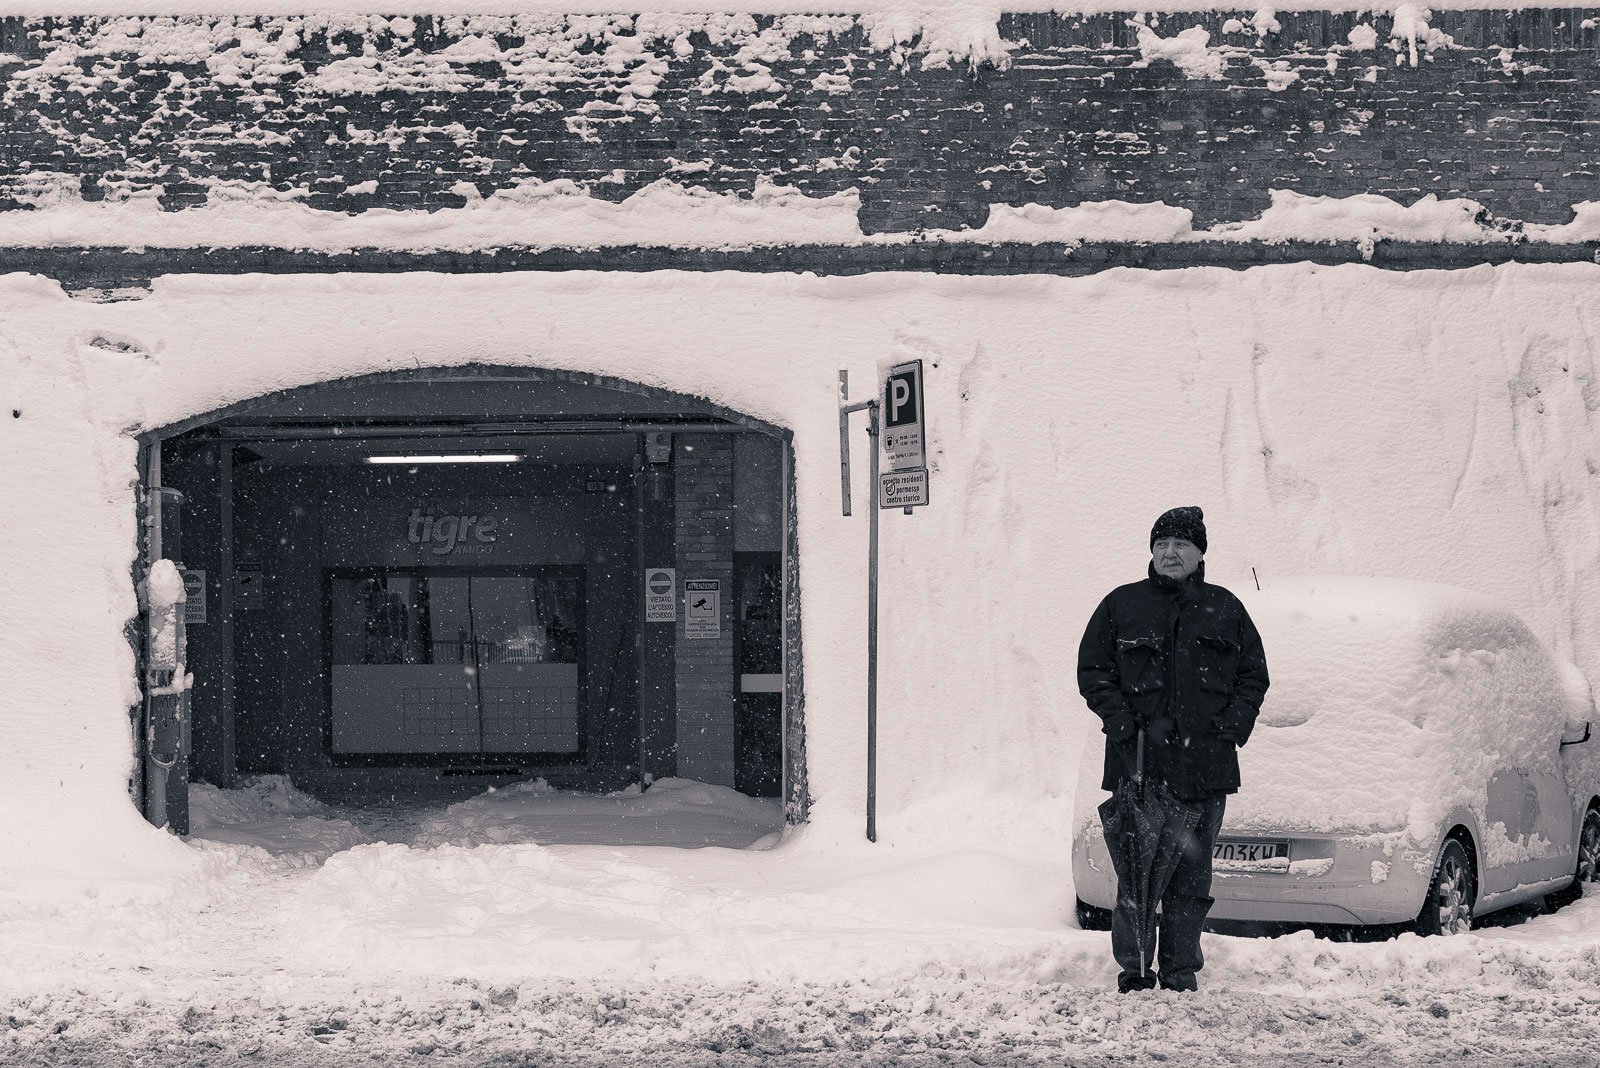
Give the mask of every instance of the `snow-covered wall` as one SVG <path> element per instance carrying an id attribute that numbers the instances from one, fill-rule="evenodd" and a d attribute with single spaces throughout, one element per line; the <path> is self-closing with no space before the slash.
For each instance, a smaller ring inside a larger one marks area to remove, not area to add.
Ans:
<path id="1" fill-rule="evenodd" d="M 1214 10 L 1178 13 L 1006 14 L 983 5 L 826 15 L 751 15 L 735 4 L 729 13 L 455 15 L 0 19 L 0 244 L 253 244 L 315 248 L 387 233 L 378 217 L 331 237 L 309 221 L 405 210 L 421 218 L 400 225 L 413 243 L 439 233 L 427 213 L 493 207 L 469 216 L 477 225 L 514 224 L 503 242 L 560 243 L 549 216 L 596 215 L 663 182 L 759 202 L 781 187 L 831 209 L 829 234 L 900 232 L 982 226 L 996 212 L 1014 240 L 1019 227 L 1004 206 L 1056 209 L 1109 201 L 1162 202 L 1173 209 L 1150 241 L 1173 229 L 1250 222 L 1268 208 L 1273 189 L 1307 196 L 1469 199 L 1501 236 L 1572 221 L 1574 206 L 1596 199 L 1594 97 L 1600 90 L 1600 9 L 1324 11 Z M 260 207 L 257 227 L 216 228 L 245 207 Z M 580 245 L 607 237 L 605 226 L 564 235 Z M 646 228 L 635 241 L 674 243 L 678 237 Z M 57 214 L 85 203 L 97 209 L 92 219 Z M 173 214 L 165 232 L 144 217 Z"/>
<path id="2" fill-rule="evenodd" d="M 25 274 L 0 277 L 0 493 L 7 515 L 0 570 L 0 874 L 168 864 L 174 845 L 141 827 L 124 790 L 131 757 L 126 708 L 136 692 L 123 627 L 133 613 L 135 447 L 131 435 L 273 390 L 375 371 L 479 362 L 588 371 L 702 395 L 795 432 L 809 768 L 817 824 L 854 828 L 863 805 L 865 515 L 839 516 L 836 395 L 840 367 L 863 394 L 881 360 L 924 359 L 931 419 L 932 507 L 883 517 L 880 827 L 885 836 L 942 829 L 926 808 L 959 793 L 962 811 L 1002 832 L 1018 819 L 1065 829 L 1079 748 L 1094 724 L 1075 693 L 1072 658 L 1086 616 L 1107 588 L 1143 575 L 1151 520 L 1172 504 L 1202 504 L 1210 527 L 1210 577 L 1238 588 L 1251 576 L 1324 572 L 1405 576 L 1466 585 L 1512 604 L 1554 649 L 1600 679 L 1600 379 L 1600 266 L 1573 264 L 1397 274 L 1359 266 L 1104 273 L 1086 278 L 974 278 L 889 274 L 850 278 L 690 273 L 165 277 L 142 299 L 102 304 L 69 298 L 52 282 Z"/>

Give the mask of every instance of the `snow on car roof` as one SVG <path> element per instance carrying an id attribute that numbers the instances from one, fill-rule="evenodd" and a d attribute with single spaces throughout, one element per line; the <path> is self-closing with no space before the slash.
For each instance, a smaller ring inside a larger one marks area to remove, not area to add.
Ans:
<path id="1" fill-rule="evenodd" d="M 1558 735 L 1579 694 L 1570 676 L 1511 609 L 1481 594 L 1451 586 L 1408 580 L 1344 577 L 1305 577 L 1271 582 L 1262 590 L 1238 591 L 1262 634 L 1272 682 L 1254 733 L 1240 754 L 1243 788 L 1230 802 L 1228 825 L 1235 829 L 1325 831 L 1408 831 L 1431 846 L 1440 820 L 1457 807 L 1483 814 L 1487 784 L 1498 769 L 1538 767 L 1558 760 Z"/>

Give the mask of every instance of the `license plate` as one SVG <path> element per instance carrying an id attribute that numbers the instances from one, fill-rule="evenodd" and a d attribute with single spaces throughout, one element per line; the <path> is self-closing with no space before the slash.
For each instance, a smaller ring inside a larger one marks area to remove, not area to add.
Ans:
<path id="1" fill-rule="evenodd" d="M 1213 858 L 1216 862 L 1249 864 L 1278 859 L 1287 860 L 1289 855 L 1289 846 L 1286 840 L 1231 840 L 1221 839 L 1214 844 Z"/>

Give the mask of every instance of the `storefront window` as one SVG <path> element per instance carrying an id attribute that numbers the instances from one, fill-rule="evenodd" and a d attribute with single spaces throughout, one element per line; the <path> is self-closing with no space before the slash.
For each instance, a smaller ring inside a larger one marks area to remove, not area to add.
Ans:
<path id="1" fill-rule="evenodd" d="M 333 745 L 335 754 L 575 753 L 581 749 L 580 698 L 582 578 L 572 570 L 542 569 L 502 574 L 432 573 L 410 570 L 329 575 L 329 602 Z"/>

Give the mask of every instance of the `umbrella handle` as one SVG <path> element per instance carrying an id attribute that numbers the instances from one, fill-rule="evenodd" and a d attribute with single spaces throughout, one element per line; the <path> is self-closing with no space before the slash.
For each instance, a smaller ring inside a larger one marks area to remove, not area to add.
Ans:
<path id="1" fill-rule="evenodd" d="M 1141 726 L 1137 730 L 1136 745 L 1136 755 L 1134 781 L 1136 785 L 1142 785 L 1144 770 L 1145 744 L 1145 729 Z"/>

